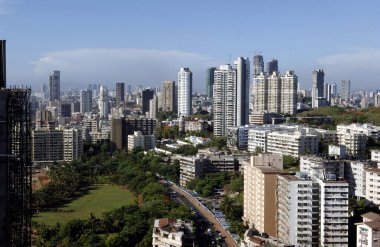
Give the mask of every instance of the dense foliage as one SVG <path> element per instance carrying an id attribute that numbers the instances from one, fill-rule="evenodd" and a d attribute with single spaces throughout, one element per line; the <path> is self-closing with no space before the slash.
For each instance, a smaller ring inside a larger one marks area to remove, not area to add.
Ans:
<path id="1" fill-rule="evenodd" d="M 348 109 L 335 106 L 329 107 L 323 107 L 303 112 L 296 116 L 316 116 L 331 117 L 333 121 L 333 125 L 344 123 L 372 123 L 380 126 L 380 107 L 375 107 L 367 109 Z M 328 128 L 328 125 L 323 126 Z"/>
<path id="2" fill-rule="evenodd" d="M 105 181 L 115 183 L 126 188 L 137 195 L 138 199 L 135 205 L 124 206 L 113 210 L 98 217 L 91 215 L 86 219 L 71 220 L 67 224 L 51 226 L 34 223 L 38 237 L 36 241 L 38 246 L 151 246 L 151 231 L 154 219 L 164 217 L 187 219 L 192 217 L 190 210 L 173 202 L 168 195 L 167 187 L 158 182 L 155 173 L 165 173 L 171 176 L 176 176 L 178 163 L 175 169 L 170 169 L 168 164 L 162 163 L 162 158 L 151 155 L 145 155 L 139 149 L 131 153 L 121 152 L 111 157 L 101 153 L 91 158 L 86 162 L 75 162 L 62 166 L 56 166 L 49 172 L 52 182 L 41 190 L 33 194 L 39 201 L 38 206 L 41 211 L 63 201 L 72 199 L 75 194 L 93 182 Z"/>

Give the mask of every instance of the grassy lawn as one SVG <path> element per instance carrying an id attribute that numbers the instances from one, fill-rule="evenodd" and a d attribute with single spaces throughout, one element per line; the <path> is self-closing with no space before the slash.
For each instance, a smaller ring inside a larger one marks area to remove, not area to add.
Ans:
<path id="1" fill-rule="evenodd" d="M 33 216 L 33 220 L 50 225 L 53 225 L 58 222 L 61 223 L 65 223 L 72 219 L 84 219 L 89 217 L 91 213 L 99 217 L 104 212 L 109 211 L 120 206 L 129 204 L 133 203 L 135 199 L 134 195 L 130 192 L 118 186 L 114 185 L 95 185 L 89 190 L 88 194 L 84 195 L 73 201 L 59 208 L 62 212 L 42 212 Z"/>

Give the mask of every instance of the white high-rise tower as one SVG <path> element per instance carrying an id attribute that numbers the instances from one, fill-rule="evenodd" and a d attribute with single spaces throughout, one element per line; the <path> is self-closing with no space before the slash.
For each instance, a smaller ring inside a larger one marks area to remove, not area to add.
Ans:
<path id="1" fill-rule="evenodd" d="M 236 121 L 235 125 L 240 126 L 245 125 L 249 123 L 249 98 L 250 76 L 250 63 L 248 58 L 244 57 L 238 57 L 236 61 L 234 61 L 234 66 L 236 70 Z"/>
<path id="2" fill-rule="evenodd" d="M 178 115 L 181 116 L 187 116 L 192 114 L 192 73 L 189 68 L 181 68 L 179 72 L 178 73 Z"/>
<path id="3" fill-rule="evenodd" d="M 100 88 L 99 95 L 99 99 L 98 103 L 99 107 L 99 112 L 100 118 L 108 118 L 109 108 L 108 90 L 102 86 Z"/>

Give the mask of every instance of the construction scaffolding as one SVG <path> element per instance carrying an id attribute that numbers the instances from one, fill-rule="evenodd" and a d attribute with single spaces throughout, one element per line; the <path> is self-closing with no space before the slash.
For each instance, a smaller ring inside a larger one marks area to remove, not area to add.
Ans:
<path id="1" fill-rule="evenodd" d="M 14 89 L 0 89 L 0 246 L 31 246 L 31 206 L 32 189 L 31 142 L 29 103 L 31 89 L 12 88 Z"/>

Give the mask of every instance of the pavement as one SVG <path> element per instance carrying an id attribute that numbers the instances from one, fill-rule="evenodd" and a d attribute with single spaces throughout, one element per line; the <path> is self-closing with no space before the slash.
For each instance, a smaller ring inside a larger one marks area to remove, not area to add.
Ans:
<path id="1" fill-rule="evenodd" d="M 211 212 L 202 204 L 194 197 L 173 183 L 170 187 L 173 190 L 185 198 L 191 205 L 194 208 L 205 218 L 210 222 L 214 224 L 214 228 L 219 231 L 224 239 L 225 243 L 230 247 L 239 247 L 239 245 L 236 241 L 231 235 L 219 222 Z"/>

